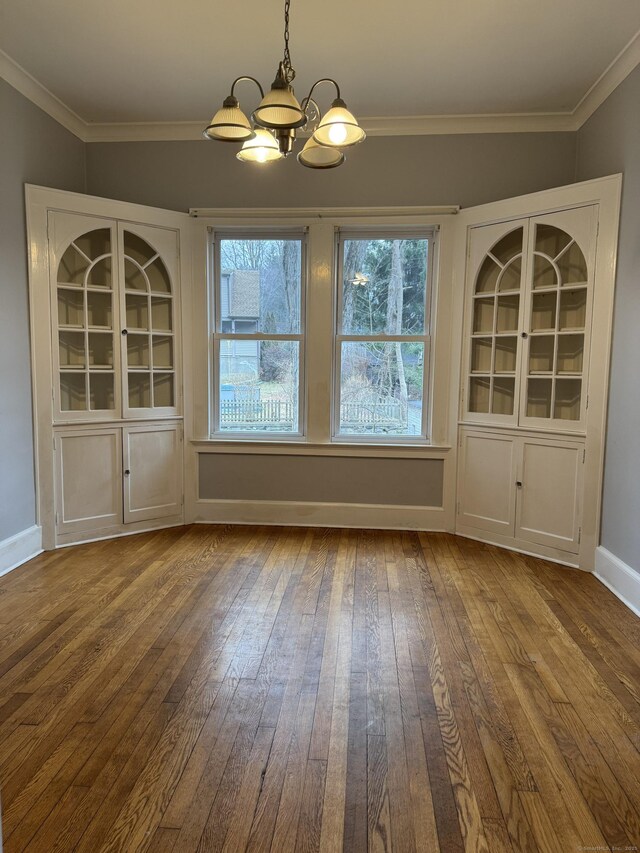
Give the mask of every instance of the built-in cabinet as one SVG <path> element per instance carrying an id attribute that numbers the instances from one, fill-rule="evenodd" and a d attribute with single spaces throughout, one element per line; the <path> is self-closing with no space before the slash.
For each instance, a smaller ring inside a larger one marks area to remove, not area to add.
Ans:
<path id="1" fill-rule="evenodd" d="M 458 510 L 459 528 L 482 531 L 527 544 L 529 548 L 539 545 L 577 554 L 581 538 L 580 519 L 582 488 L 582 475 L 585 453 L 584 442 L 517 434 L 506 431 L 495 432 L 462 428 L 460 436 L 460 468 Z"/>
<path id="2" fill-rule="evenodd" d="M 44 292 L 44 276 L 34 276 L 32 283 L 32 324 L 39 410 L 39 442 L 49 433 L 53 452 L 51 456 L 52 538 L 44 544 L 65 544 L 183 522 L 183 443 L 180 326 L 181 328 L 179 228 L 46 208 L 47 264 L 48 292 Z M 42 384 L 50 381 L 50 403 L 44 416 Z M 50 333 L 50 349 L 41 338 L 46 318 Z M 94 201 L 80 201 L 81 209 Z M 108 210 L 110 202 L 97 205 Z"/>
<path id="3" fill-rule="evenodd" d="M 581 565 L 585 473 L 590 447 L 594 466 L 602 454 L 602 433 L 595 417 L 589 430 L 589 407 L 592 397 L 602 415 L 607 392 L 599 364 L 592 383 L 590 372 L 593 334 L 597 336 L 599 352 L 608 353 L 611 293 L 598 295 L 608 314 L 594 326 L 599 216 L 599 204 L 588 203 L 571 208 L 473 225 L 467 228 L 464 316 L 459 409 L 456 529 L 461 534 Z M 593 518 L 599 503 L 599 493 L 588 494 L 590 546 L 595 534 Z"/>
<path id="4" fill-rule="evenodd" d="M 127 426 L 57 429 L 54 434 L 56 496 L 55 528 L 62 543 L 74 538 L 74 534 L 91 532 L 102 535 L 120 532 L 126 524 L 177 517 L 182 514 L 182 424 L 155 422 Z"/>

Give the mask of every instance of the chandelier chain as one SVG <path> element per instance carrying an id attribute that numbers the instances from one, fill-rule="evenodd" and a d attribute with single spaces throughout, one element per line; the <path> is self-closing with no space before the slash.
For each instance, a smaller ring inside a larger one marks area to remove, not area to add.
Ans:
<path id="1" fill-rule="evenodd" d="M 289 18 L 290 4 L 291 0 L 285 0 L 284 11 L 284 20 L 285 24 L 284 35 L 284 64 L 286 72 L 287 82 L 291 83 L 295 76 L 295 72 L 292 66 L 289 45 Z"/>

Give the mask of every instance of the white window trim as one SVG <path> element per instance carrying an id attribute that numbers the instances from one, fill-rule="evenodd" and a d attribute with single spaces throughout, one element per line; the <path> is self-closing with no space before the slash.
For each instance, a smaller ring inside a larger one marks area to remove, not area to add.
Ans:
<path id="1" fill-rule="evenodd" d="M 214 230 L 211 235 L 210 254 L 210 277 L 207 283 L 209 292 L 209 331 L 210 383 L 209 388 L 210 438 L 216 440 L 247 441 L 277 441 L 304 440 L 306 433 L 306 384 L 305 361 L 307 317 L 306 310 L 306 294 L 308 275 L 307 228 L 300 227 L 296 229 L 271 228 L 258 230 L 254 228 L 228 230 L 221 228 Z M 221 331 L 221 301 L 218 297 L 218 286 L 221 281 L 220 251 L 216 249 L 223 239 L 283 239 L 301 240 L 300 329 L 299 333 L 280 334 L 276 333 L 226 333 Z M 239 341 L 290 341 L 299 343 L 298 384 L 298 429 L 291 432 L 250 430 L 244 431 L 221 430 L 220 425 L 220 403 L 219 384 L 220 344 L 222 340 Z"/>
<path id="2" fill-rule="evenodd" d="M 433 309 L 433 272 L 435 268 L 434 258 L 438 251 L 438 226 L 427 226 L 420 228 L 397 228 L 392 225 L 374 229 L 341 229 L 336 234 L 336 314 L 334 333 L 333 391 L 332 410 L 332 441 L 359 444 L 430 444 L 431 408 L 431 362 L 432 334 L 435 317 Z M 424 239 L 428 241 L 424 310 L 424 333 L 420 335 L 356 334 L 346 334 L 342 332 L 344 279 L 343 270 L 343 244 L 348 239 L 387 239 L 391 238 Z M 386 436 L 382 434 L 361 435 L 340 432 L 341 376 L 341 359 L 342 343 L 350 341 L 420 343 L 424 344 L 421 423 L 420 435 L 396 435 Z"/>
<path id="3" fill-rule="evenodd" d="M 452 354 L 461 343 L 461 331 L 452 324 L 453 300 L 453 257 L 457 206 L 419 208 L 229 209 L 192 210 L 194 286 L 188 295 L 192 322 L 191 370 L 185 377 L 190 399 L 191 441 L 202 452 L 223 452 L 234 447 L 264 447 L 264 452 L 286 454 L 312 451 L 324 455 L 349 455 L 349 450 L 377 457 L 415 455 L 429 457 L 449 450 L 456 441 L 454 432 L 456 419 L 452 417 L 450 374 Z M 431 329 L 429 441 L 416 441 L 414 437 L 384 441 L 375 438 L 362 442 L 352 436 L 332 437 L 333 365 L 336 297 L 335 276 L 335 233 L 338 228 L 388 230 L 439 230 L 433 254 L 431 307 L 435 321 Z M 308 273 L 306 290 L 305 435 L 274 434 L 273 438 L 263 435 L 210 435 L 211 413 L 210 397 L 212 358 L 209 319 L 211 314 L 212 234 L 218 231 L 239 235 L 250 231 L 267 234 L 280 229 L 299 229 L 308 228 Z"/>

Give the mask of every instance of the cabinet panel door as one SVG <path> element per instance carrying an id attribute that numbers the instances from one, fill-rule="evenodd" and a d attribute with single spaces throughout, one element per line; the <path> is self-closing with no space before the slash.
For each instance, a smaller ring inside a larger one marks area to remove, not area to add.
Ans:
<path id="1" fill-rule="evenodd" d="M 57 533 L 66 533 L 100 529 L 122 524 L 121 437 L 120 428 L 96 430 L 77 430 L 58 434 L 55 439 L 56 457 L 56 527 Z"/>
<path id="2" fill-rule="evenodd" d="M 514 530 L 515 486 L 515 458 L 516 442 L 512 437 L 474 432 L 463 432 L 461 473 L 459 483 L 460 507 L 458 518 L 460 524 L 506 535 L 512 537 Z"/>
<path id="3" fill-rule="evenodd" d="M 583 448 L 582 444 L 556 443 L 539 439 L 522 439 L 521 471 L 520 480 L 523 484 L 518 490 L 516 521 L 516 537 L 539 544 L 550 546 L 574 553 L 578 553 L 583 459 Z"/>
<path id="4" fill-rule="evenodd" d="M 181 426 L 174 424 L 151 424 L 123 428 L 124 454 L 124 523 L 167 517 L 182 514 L 182 463 Z"/>

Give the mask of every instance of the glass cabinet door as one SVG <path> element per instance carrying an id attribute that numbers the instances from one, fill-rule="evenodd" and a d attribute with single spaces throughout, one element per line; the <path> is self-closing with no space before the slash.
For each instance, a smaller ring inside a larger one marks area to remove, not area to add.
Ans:
<path id="1" fill-rule="evenodd" d="M 526 223 L 517 222 L 495 228 L 490 226 L 489 236 L 502 232 L 501 236 L 474 261 L 475 274 L 472 281 L 470 330 L 471 334 L 467 370 L 466 409 L 472 419 L 497 421 L 513 420 L 517 412 L 519 331 L 522 297 Z"/>
<path id="2" fill-rule="evenodd" d="M 62 420 L 115 417 L 119 406 L 119 390 L 116 374 L 118 366 L 114 344 L 115 334 L 114 269 L 114 232 L 109 224 L 78 232 L 78 228 L 87 226 L 86 217 L 71 217 L 64 224 L 74 237 L 65 236 L 54 261 L 55 277 L 55 305 L 53 313 L 54 359 L 56 374 L 54 393 L 56 400 L 56 418 Z"/>
<path id="3" fill-rule="evenodd" d="M 147 414 L 172 414 L 177 411 L 176 324 L 176 295 L 175 291 L 176 237 L 175 232 L 125 225 L 119 226 L 122 251 L 123 356 L 124 372 L 124 414 L 139 414 L 142 409 Z"/>
<path id="4" fill-rule="evenodd" d="M 520 418 L 521 422 L 572 430 L 580 428 L 584 420 L 591 302 L 593 223 L 593 208 L 587 207 L 552 215 L 531 221 L 530 284 L 525 329 L 524 380 Z"/>
<path id="5" fill-rule="evenodd" d="M 567 431 L 581 431 L 584 427 L 594 256 L 596 211 L 592 205 L 528 219 L 480 227 L 472 232 L 468 262 L 468 309 L 464 417 L 470 422 L 499 423 Z"/>

